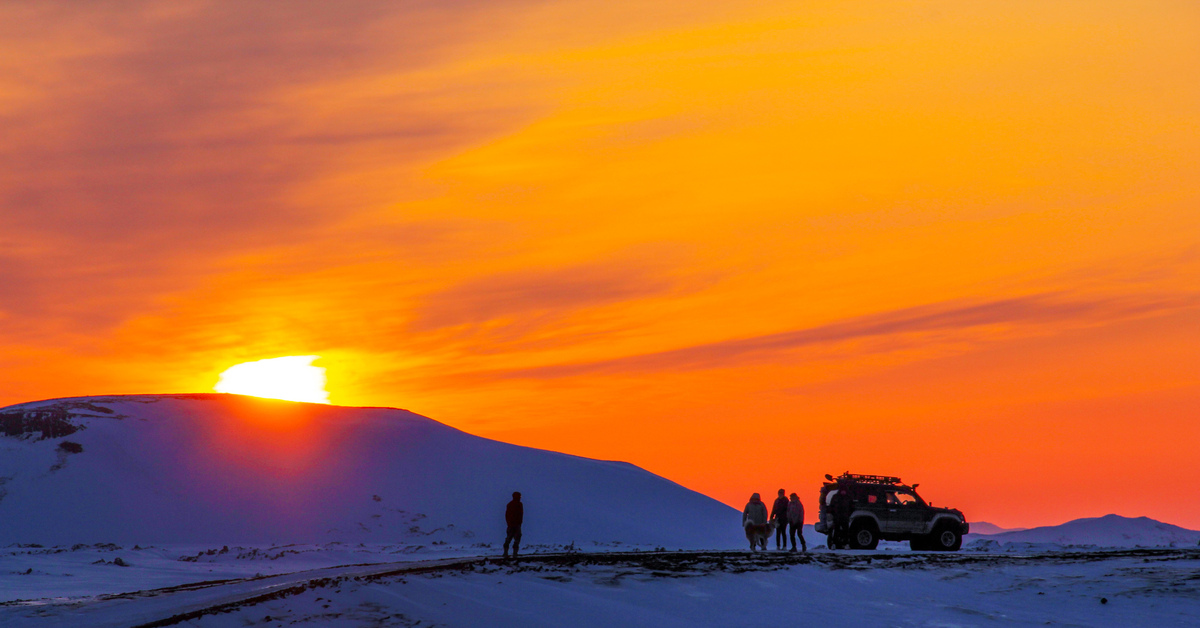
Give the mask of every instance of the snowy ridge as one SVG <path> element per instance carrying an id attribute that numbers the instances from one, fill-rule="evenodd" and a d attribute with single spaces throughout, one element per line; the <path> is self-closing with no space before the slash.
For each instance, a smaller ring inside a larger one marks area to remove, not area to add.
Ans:
<path id="1" fill-rule="evenodd" d="M 93 397 L 34 402 L 0 409 L 0 538 L 6 542 L 65 544 L 98 542 L 192 544 L 275 543 L 346 541 L 494 547 L 504 538 L 503 507 L 515 489 L 525 495 L 525 543 L 591 543 L 604 546 L 647 545 L 675 548 L 740 546 L 739 513 L 719 502 L 627 463 L 599 461 L 480 438 L 404 410 L 326 406 L 218 394 Z"/>
<path id="2" fill-rule="evenodd" d="M 978 521 L 972 521 L 970 524 L 970 535 L 991 535 L 1014 531 L 1022 531 L 1028 528 L 1005 528 L 988 522 Z"/>
<path id="3" fill-rule="evenodd" d="M 1112 547 L 1184 547 L 1200 545 L 1200 532 L 1161 522 L 1145 517 L 1130 518 L 1112 514 L 1100 517 L 1079 519 L 1055 526 L 1046 526 L 1023 530 L 981 535 L 976 543 L 991 544 L 1013 544 Z"/>

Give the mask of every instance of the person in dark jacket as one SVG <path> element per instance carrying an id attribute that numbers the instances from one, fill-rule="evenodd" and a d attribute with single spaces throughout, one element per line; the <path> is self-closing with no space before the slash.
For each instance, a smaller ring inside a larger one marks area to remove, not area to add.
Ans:
<path id="1" fill-rule="evenodd" d="M 778 489 L 778 496 L 773 505 L 770 517 L 776 524 L 775 539 L 777 550 L 785 549 L 787 540 L 787 523 L 788 499 L 785 495 L 785 489 Z"/>
<path id="2" fill-rule="evenodd" d="M 789 536 L 791 543 L 791 551 L 796 551 L 796 539 L 798 534 L 803 551 L 807 552 L 806 542 L 803 535 L 803 531 L 804 509 L 796 493 L 792 493 L 788 504 L 787 513 L 787 517 Z"/>
<path id="3" fill-rule="evenodd" d="M 520 541 L 522 536 L 521 529 L 523 522 L 523 506 L 520 492 L 512 492 L 512 500 L 507 505 L 505 515 L 507 527 L 506 537 L 503 546 L 503 554 L 506 559 L 509 554 L 509 545 L 512 544 L 512 554 L 514 558 L 518 555 Z"/>
<path id="4" fill-rule="evenodd" d="M 848 542 L 849 534 L 849 521 L 853 508 L 852 500 L 849 491 L 849 486 L 841 485 L 833 495 L 830 504 L 834 520 L 834 532 L 830 539 L 837 544 L 844 545 Z"/>

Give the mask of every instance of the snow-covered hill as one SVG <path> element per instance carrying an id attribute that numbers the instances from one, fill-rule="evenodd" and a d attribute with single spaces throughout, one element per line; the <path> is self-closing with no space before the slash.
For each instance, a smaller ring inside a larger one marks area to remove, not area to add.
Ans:
<path id="1" fill-rule="evenodd" d="M 1020 531 L 1028 529 L 1026 528 L 1005 528 L 988 522 L 978 521 L 972 521 L 970 524 L 970 535 L 992 535 L 1012 531 Z"/>
<path id="2" fill-rule="evenodd" d="M 1112 514 L 1101 517 L 1077 519 L 1063 524 L 980 536 L 982 540 L 994 541 L 1002 544 L 1013 543 L 1068 545 L 1091 545 L 1101 547 L 1123 547 L 1196 546 L 1200 541 L 1200 531 L 1190 530 L 1144 517 L 1130 518 Z"/>
<path id="3" fill-rule="evenodd" d="M 504 533 L 503 509 L 513 490 L 524 493 L 526 543 L 607 543 L 694 547 L 741 547 L 738 511 L 628 463 L 593 460 L 479 438 L 405 410 L 378 408 L 356 408 L 274 401 L 231 395 L 205 394 L 75 398 L 22 404 L 0 410 L 0 542 L 208 544 L 401 540 L 429 544 L 500 543 Z"/>

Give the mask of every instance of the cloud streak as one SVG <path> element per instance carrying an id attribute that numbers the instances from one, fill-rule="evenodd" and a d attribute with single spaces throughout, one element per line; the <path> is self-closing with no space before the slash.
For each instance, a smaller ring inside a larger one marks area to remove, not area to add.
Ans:
<path id="1" fill-rule="evenodd" d="M 684 288 L 679 281 L 668 278 L 664 272 L 634 261 L 610 261 L 571 266 L 563 268 L 543 267 L 481 277 L 424 297 L 421 308 L 411 327 L 416 333 L 451 327 L 477 327 L 519 321 L 557 319 L 583 310 L 662 295 Z"/>
<path id="2" fill-rule="evenodd" d="M 550 365 L 484 374 L 487 379 L 553 379 L 589 375 L 633 374 L 669 370 L 673 371 L 709 369 L 776 360 L 788 352 L 805 347 L 864 339 L 936 332 L 954 332 L 989 326 L 1054 326 L 1099 324 L 1111 321 L 1200 307 L 1200 293 L 1185 293 L 1157 298 L 1121 298 L 1069 299 L 1064 293 L 1048 293 L 981 303 L 945 302 L 859 317 L 830 324 L 746 338 L 701 344 L 683 348 L 597 361 Z"/>
<path id="3" fill-rule="evenodd" d="M 431 79 L 432 69 L 454 58 L 502 9 L 517 10 L 533 3 L 457 0 L 437 4 L 372 2 L 336 5 L 296 1 L 285 8 L 197 1 L 176 3 L 134 2 L 88 5 L 70 2 L 0 5 L 0 36 L 6 42 L 0 81 L 0 113 L 7 131 L 0 151 L 0 231 L 7 240 L 37 243 L 36 250 L 5 246 L 0 251 L 0 309 L 39 320 L 64 320 L 94 331 L 146 309 L 164 295 L 190 288 L 230 257 L 297 247 L 350 220 L 411 195 L 411 174 L 438 155 L 475 143 L 525 119 L 527 111 L 452 97 L 463 85 Z M 318 189 L 327 181 L 344 179 L 362 162 L 389 168 L 388 186 L 365 194 L 341 184 L 331 191 Z"/>

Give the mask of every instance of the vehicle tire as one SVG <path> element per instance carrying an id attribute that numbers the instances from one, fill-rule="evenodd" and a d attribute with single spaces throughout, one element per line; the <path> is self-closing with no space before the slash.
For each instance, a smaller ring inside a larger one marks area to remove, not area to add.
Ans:
<path id="1" fill-rule="evenodd" d="M 861 519 L 851 524 L 849 544 L 852 549 L 861 549 L 874 550 L 878 546 L 879 538 L 879 533 L 874 523 L 869 520 Z"/>
<path id="2" fill-rule="evenodd" d="M 938 525 L 932 533 L 930 541 L 933 549 L 939 551 L 956 551 L 961 548 L 962 540 L 962 534 L 953 524 L 947 523 L 943 523 Z"/>

